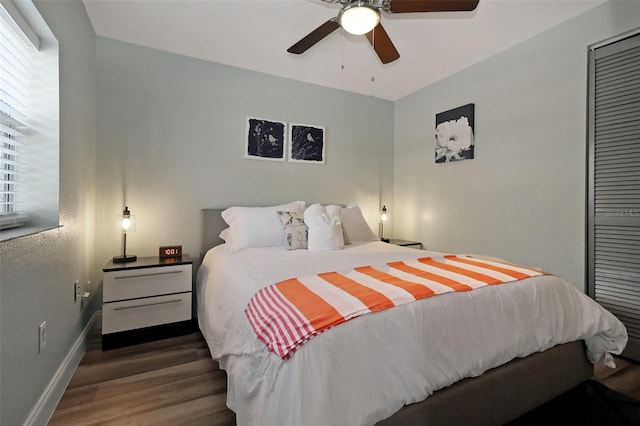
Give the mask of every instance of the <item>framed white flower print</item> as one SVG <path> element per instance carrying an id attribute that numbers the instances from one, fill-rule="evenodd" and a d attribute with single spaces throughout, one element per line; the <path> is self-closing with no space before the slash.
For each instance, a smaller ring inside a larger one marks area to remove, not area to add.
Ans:
<path id="1" fill-rule="evenodd" d="M 474 158 L 474 130 L 475 126 L 474 119 L 474 104 L 468 104 L 451 110 L 436 114 L 436 122 L 435 137 L 436 141 L 435 152 L 435 163 L 443 163 Z"/>

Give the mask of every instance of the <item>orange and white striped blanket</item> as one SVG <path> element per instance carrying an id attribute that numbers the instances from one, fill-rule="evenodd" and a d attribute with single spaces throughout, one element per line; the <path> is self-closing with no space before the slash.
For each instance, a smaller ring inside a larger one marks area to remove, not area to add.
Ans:
<path id="1" fill-rule="evenodd" d="M 410 260 L 391 262 L 382 265 L 357 267 L 343 272 L 330 272 L 285 280 L 261 289 L 253 296 L 245 310 L 245 314 L 258 339 L 283 359 L 289 358 L 296 349 L 310 338 L 334 326 L 366 313 L 379 311 L 443 293 L 468 291 L 487 286 L 511 282 L 545 274 L 541 271 L 520 266 L 462 255 L 447 255 L 440 257 L 423 257 Z"/>

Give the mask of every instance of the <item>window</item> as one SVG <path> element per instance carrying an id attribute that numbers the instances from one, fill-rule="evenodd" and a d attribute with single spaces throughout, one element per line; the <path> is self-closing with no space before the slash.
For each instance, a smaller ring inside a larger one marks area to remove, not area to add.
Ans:
<path id="1" fill-rule="evenodd" d="M 53 228 L 58 226 L 59 148 L 59 92 L 58 69 L 58 43 L 31 1 L 14 2 L 3 0 L 0 6 L 0 221 L 1 241 Z"/>
<path id="2" fill-rule="evenodd" d="M 39 44 L 37 37 L 29 39 L 3 6 L 0 9 L 0 71 L 0 182 L 2 186 L 0 192 L 0 230 L 23 225 L 28 219 L 19 206 L 24 202 L 20 197 L 24 194 L 25 160 L 23 138 L 28 132 L 27 121 L 32 62 L 32 54 L 36 52 Z M 32 39 L 37 42 L 35 46 Z M 32 30 L 30 34 L 35 35 Z"/>

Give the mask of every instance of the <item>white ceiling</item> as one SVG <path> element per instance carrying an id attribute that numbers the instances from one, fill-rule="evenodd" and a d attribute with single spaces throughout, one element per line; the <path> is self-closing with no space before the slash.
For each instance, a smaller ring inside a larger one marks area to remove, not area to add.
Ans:
<path id="1" fill-rule="evenodd" d="M 607 0 L 482 0 L 474 12 L 394 14 L 383 13 L 382 22 L 401 56 L 399 60 L 386 65 L 381 64 L 365 37 L 348 35 L 341 28 L 300 56 L 287 53 L 286 49 L 324 22 L 337 15 L 341 6 L 317 0 L 84 0 L 87 12 L 97 35 L 205 60 L 390 100 L 396 100 L 417 90 L 495 54 L 602 3 Z"/>

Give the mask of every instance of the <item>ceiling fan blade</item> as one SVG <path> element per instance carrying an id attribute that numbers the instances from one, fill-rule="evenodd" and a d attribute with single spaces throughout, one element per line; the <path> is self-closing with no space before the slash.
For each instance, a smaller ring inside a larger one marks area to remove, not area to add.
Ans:
<path id="1" fill-rule="evenodd" d="M 373 30 L 366 34 L 366 36 L 372 46 L 383 64 L 386 64 L 397 60 L 400 56 L 393 43 L 381 24 L 378 24 Z"/>
<path id="2" fill-rule="evenodd" d="M 473 11 L 477 6 L 480 0 L 390 0 L 389 11 L 393 13 L 433 12 L 438 12 Z"/>
<path id="3" fill-rule="evenodd" d="M 337 18 L 331 18 L 292 46 L 286 52 L 297 54 L 301 54 L 313 46 L 327 36 L 340 27 Z"/>

